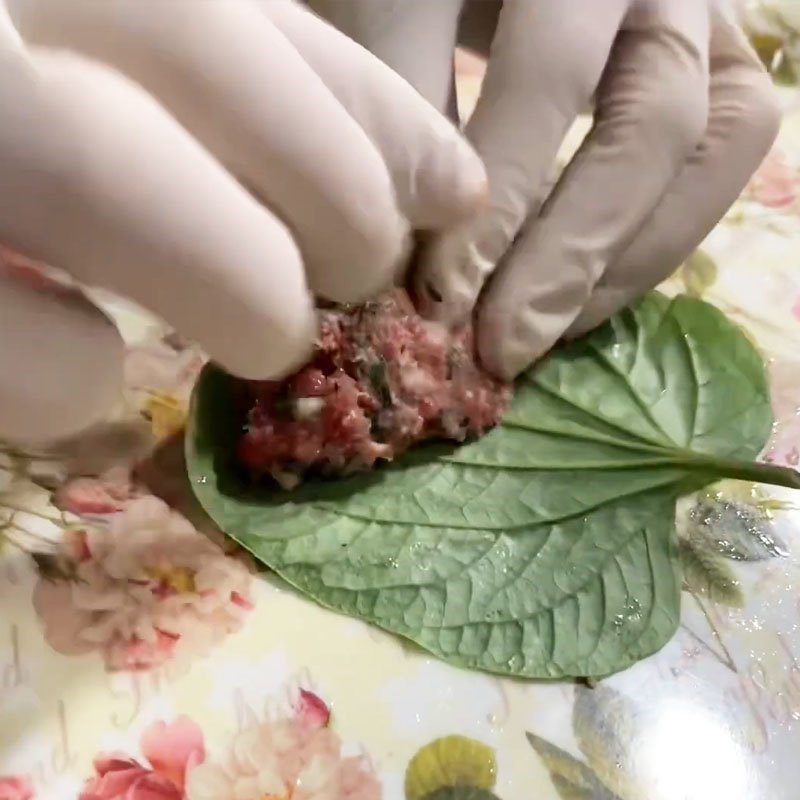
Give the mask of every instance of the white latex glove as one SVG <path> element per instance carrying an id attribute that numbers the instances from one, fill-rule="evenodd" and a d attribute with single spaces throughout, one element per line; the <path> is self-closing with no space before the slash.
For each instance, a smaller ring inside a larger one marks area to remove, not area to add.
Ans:
<path id="1" fill-rule="evenodd" d="M 483 363 L 501 375 L 514 376 L 563 337 L 586 332 L 669 275 L 689 255 L 729 208 L 774 141 L 779 124 L 779 112 L 770 82 L 739 28 L 715 0 L 517 0 L 468 2 L 459 26 L 463 0 L 311 0 L 311 5 L 401 73 L 439 108 L 452 108 L 452 53 L 456 40 L 490 53 L 482 94 L 465 131 L 486 165 L 490 187 L 490 206 L 476 219 L 434 239 L 421 257 L 417 288 L 432 315 L 454 323 L 470 314 L 490 275 L 478 308 L 478 337 Z M 594 128 L 551 192 L 555 156 L 570 125 L 595 100 Z"/>
<path id="2" fill-rule="evenodd" d="M 379 60 L 303 8 L 282 1 L 194 0 L 9 0 L 0 4 L 0 243 L 62 269 L 83 284 L 115 290 L 159 314 L 228 369 L 244 377 L 263 379 L 286 373 L 306 356 L 314 335 L 312 292 L 337 301 L 360 301 L 389 284 L 403 261 L 409 227 L 436 229 L 471 213 L 487 192 L 480 161 L 451 124 Z M 100 418 L 119 394 L 122 345 L 113 325 L 81 295 L 35 291 L 0 275 L 0 437 L 36 442 L 73 433 Z"/>

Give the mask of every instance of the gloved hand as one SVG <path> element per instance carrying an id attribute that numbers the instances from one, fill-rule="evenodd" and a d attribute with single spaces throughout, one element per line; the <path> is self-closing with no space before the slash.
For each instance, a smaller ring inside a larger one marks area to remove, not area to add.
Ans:
<path id="1" fill-rule="evenodd" d="M 452 108 L 452 51 L 457 40 L 490 54 L 483 90 L 465 132 L 484 160 L 489 177 L 490 204 L 476 219 L 433 238 L 420 260 L 417 287 L 431 315 L 454 323 L 471 313 L 484 287 L 477 313 L 479 347 L 485 365 L 508 378 L 521 371 L 562 337 L 584 333 L 669 275 L 693 250 L 729 208 L 773 142 L 779 125 L 779 112 L 769 79 L 721 0 L 467 0 L 459 25 L 463 0 L 309 0 L 315 9 L 387 62 L 441 109 Z M 594 128 L 551 191 L 554 161 L 568 127 L 595 100 Z"/>
<path id="2" fill-rule="evenodd" d="M 250 378 L 277 377 L 305 358 L 314 336 L 312 292 L 336 301 L 360 301 L 389 284 L 403 260 L 409 228 L 437 229 L 469 214 L 486 195 L 486 177 L 480 161 L 451 124 L 376 58 L 303 8 L 283 2 L 95 0 L 0 0 L 0 243 L 62 269 L 83 284 L 115 290 L 159 314 L 234 373 Z M 100 418 L 116 398 L 121 383 L 121 341 L 111 323 L 80 294 L 39 291 L 4 275 L 0 276 L 0 438 L 37 442 L 72 433 Z"/>

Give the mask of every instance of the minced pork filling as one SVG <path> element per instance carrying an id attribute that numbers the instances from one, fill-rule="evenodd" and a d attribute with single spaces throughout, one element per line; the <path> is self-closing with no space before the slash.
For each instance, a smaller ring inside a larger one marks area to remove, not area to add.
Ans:
<path id="1" fill-rule="evenodd" d="M 379 460 L 390 460 L 417 442 L 433 439 L 462 440 L 482 434 L 499 422 L 511 399 L 510 386 L 491 377 L 476 363 L 471 329 L 451 332 L 418 316 L 405 292 L 397 291 L 364 305 L 321 310 L 319 337 L 310 363 L 283 381 L 247 382 L 246 389 L 247 418 L 238 448 L 239 459 L 255 477 L 270 476 L 287 490 L 296 487 L 307 473 L 336 476 L 371 467 Z"/>

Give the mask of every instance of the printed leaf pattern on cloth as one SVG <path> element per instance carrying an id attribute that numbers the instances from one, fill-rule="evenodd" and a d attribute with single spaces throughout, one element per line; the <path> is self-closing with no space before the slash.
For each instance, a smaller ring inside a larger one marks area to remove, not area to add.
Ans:
<path id="1" fill-rule="evenodd" d="M 775 532 L 772 511 L 775 502 L 762 497 L 759 487 L 746 488 L 746 484 L 734 484 L 718 491 L 701 494 L 688 511 L 679 530 L 679 554 L 683 570 L 685 589 L 721 604 L 737 608 L 743 608 L 745 599 L 730 561 L 755 562 L 789 555 L 786 546 Z"/>
<path id="2" fill-rule="evenodd" d="M 470 787 L 476 789 L 488 790 L 494 786 L 497 768 L 494 753 L 487 745 L 464 736 L 450 735 L 433 741 L 419 750 L 408 764 L 405 779 L 405 792 L 406 800 L 423 800 L 433 793 L 455 787 Z"/>
<path id="3" fill-rule="evenodd" d="M 641 727 L 635 708 L 627 698 L 605 684 L 592 688 L 576 685 L 572 719 L 574 732 L 580 749 L 600 783 L 612 793 L 626 800 L 648 800 L 650 795 L 649 788 L 638 783 L 633 776 L 634 742 L 638 740 L 638 734 Z"/>
<path id="4" fill-rule="evenodd" d="M 562 800 L 618 800 L 620 799 L 606 788 L 588 766 L 556 746 L 528 731 L 526 735 L 529 742 L 541 759 L 548 771 L 554 787 Z"/>
<path id="5" fill-rule="evenodd" d="M 453 787 L 447 787 L 436 791 L 427 796 L 424 800 L 499 800 L 495 794 L 488 790 L 476 787 L 466 786 L 457 786 Z"/>
<path id="6" fill-rule="evenodd" d="M 221 528 L 299 589 L 323 605 L 366 620 L 412 640 L 453 664 L 526 677 L 600 676 L 615 672 L 661 648 L 679 622 L 679 570 L 674 521 L 676 496 L 726 476 L 798 485 L 798 475 L 786 469 L 751 464 L 769 436 L 772 420 L 762 360 L 744 335 L 717 310 L 696 299 L 651 296 L 586 338 L 552 354 L 520 381 L 514 405 L 501 426 L 480 441 L 455 450 L 442 447 L 422 448 L 384 470 L 336 482 L 309 483 L 290 495 L 247 485 L 231 458 L 240 426 L 232 399 L 235 382 L 215 367 L 206 368 L 195 394 L 192 427 L 187 442 L 187 463 L 197 497 Z"/>
<path id="7" fill-rule="evenodd" d="M 692 297 L 702 298 L 708 289 L 716 282 L 718 270 L 715 262 L 708 254 L 701 250 L 696 250 L 680 268 L 680 273 L 684 286 L 686 294 Z"/>
<path id="8" fill-rule="evenodd" d="M 738 582 L 729 565 L 718 553 L 711 549 L 702 541 L 695 539 L 679 541 L 679 553 L 683 570 L 685 588 L 689 591 L 700 594 L 717 603 L 737 608 L 744 607 L 744 598 Z"/>
<path id="9" fill-rule="evenodd" d="M 691 541 L 700 541 L 726 558 L 736 561 L 759 561 L 788 555 L 787 547 L 776 533 L 770 511 L 765 505 L 768 501 L 744 502 L 734 498 L 730 499 L 718 493 L 699 498 L 689 513 L 686 536 Z"/>

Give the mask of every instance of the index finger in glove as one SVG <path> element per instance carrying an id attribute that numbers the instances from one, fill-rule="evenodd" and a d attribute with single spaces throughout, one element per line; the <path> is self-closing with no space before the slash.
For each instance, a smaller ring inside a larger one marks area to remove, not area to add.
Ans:
<path id="1" fill-rule="evenodd" d="M 391 173 L 400 208 L 415 229 L 440 229 L 473 214 L 485 200 L 488 192 L 486 174 L 481 160 L 453 124 L 442 115 L 451 81 L 453 52 L 460 0 L 413 0 L 398 7 L 383 0 L 350 0 L 330 3 L 312 2 L 315 7 L 332 14 L 338 20 L 358 21 L 359 42 L 372 49 L 378 36 L 381 45 L 375 52 L 382 56 L 390 55 L 396 73 L 361 46 L 289 0 L 267 0 L 259 5 L 295 46 L 376 145 Z"/>
<path id="2" fill-rule="evenodd" d="M 145 88 L 242 183 L 287 221 L 300 247 L 313 290 L 336 302 L 361 300 L 390 283 L 405 253 L 408 228 L 396 204 L 391 177 L 377 148 L 287 39 L 252 2 L 202 2 L 179 0 L 156 4 L 132 0 L 99 3 L 94 0 L 32 0 L 23 4 L 19 25 L 25 40 L 50 47 L 67 47 L 113 66 Z"/>
<path id="3" fill-rule="evenodd" d="M 570 4 L 571 10 L 566 12 L 563 0 L 520 0 L 502 5 L 480 98 L 467 127 L 467 135 L 486 165 L 491 193 L 487 209 L 476 218 L 436 238 L 422 254 L 415 286 L 428 314 L 447 322 L 458 322 L 469 316 L 485 281 L 513 241 L 528 216 L 539 212 L 559 148 L 573 120 L 589 103 L 599 81 L 630 0 L 579 0 Z"/>
<path id="4" fill-rule="evenodd" d="M 637 233 L 702 140 L 708 121 L 709 4 L 695 0 L 642 0 L 627 20 L 612 52 L 599 91 L 593 128 L 558 182 L 540 216 L 531 220 L 488 289 L 479 309 L 479 347 L 484 361 L 493 372 L 514 376 L 550 348 L 577 316 L 598 280 Z"/>
<path id="5" fill-rule="evenodd" d="M 587 332 L 669 276 L 698 246 L 734 202 L 773 143 L 779 131 L 781 112 L 771 80 L 734 20 L 715 14 L 712 28 L 710 69 L 711 73 L 709 125 L 702 144 L 693 154 L 649 218 L 619 258 L 611 263 L 567 334 L 571 339 Z"/>

